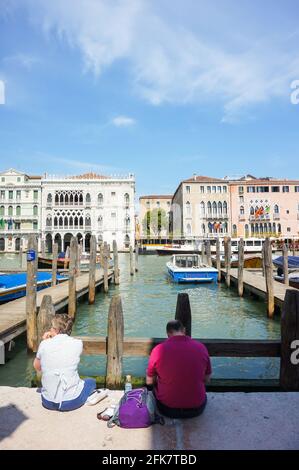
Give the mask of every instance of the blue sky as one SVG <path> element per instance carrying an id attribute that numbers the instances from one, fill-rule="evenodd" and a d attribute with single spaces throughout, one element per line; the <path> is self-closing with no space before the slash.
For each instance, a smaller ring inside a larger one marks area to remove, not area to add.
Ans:
<path id="1" fill-rule="evenodd" d="M 76 174 L 90 170 L 106 174 L 135 173 L 137 194 L 172 193 L 181 179 L 197 174 L 220 176 L 250 173 L 262 176 L 299 177 L 299 105 L 291 102 L 291 84 L 299 78 L 299 4 L 297 0 L 195 0 L 0 0 L 0 169 L 14 167 L 34 174 L 46 172 L 53 173 Z"/>

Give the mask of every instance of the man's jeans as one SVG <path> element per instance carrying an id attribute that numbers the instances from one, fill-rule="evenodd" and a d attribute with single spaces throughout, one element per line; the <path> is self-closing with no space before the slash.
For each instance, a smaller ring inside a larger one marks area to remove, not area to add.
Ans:
<path id="1" fill-rule="evenodd" d="M 84 379 L 84 385 L 82 390 L 79 396 L 72 400 L 63 401 L 61 404 L 52 402 L 47 400 L 42 396 L 42 405 L 46 408 L 50 410 L 63 411 L 71 411 L 81 407 L 85 403 L 87 399 L 96 388 L 96 380 L 89 378 Z"/>

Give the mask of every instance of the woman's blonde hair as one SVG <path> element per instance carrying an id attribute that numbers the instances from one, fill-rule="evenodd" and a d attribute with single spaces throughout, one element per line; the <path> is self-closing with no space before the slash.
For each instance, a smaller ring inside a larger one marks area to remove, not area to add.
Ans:
<path id="1" fill-rule="evenodd" d="M 65 334 L 70 335 L 72 330 L 73 322 L 71 318 L 66 314 L 55 314 L 55 315 L 52 320 L 52 327 L 56 330 L 58 334 Z"/>

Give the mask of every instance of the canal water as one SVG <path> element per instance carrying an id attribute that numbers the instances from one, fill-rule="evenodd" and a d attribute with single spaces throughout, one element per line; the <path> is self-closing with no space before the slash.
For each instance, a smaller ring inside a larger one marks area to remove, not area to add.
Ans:
<path id="1" fill-rule="evenodd" d="M 98 335 L 105 336 L 107 332 L 107 318 L 111 297 L 117 293 L 121 295 L 123 307 L 126 336 L 149 337 L 165 337 L 165 323 L 174 317 L 178 292 L 185 292 L 189 294 L 192 313 L 192 336 L 200 338 L 235 339 L 278 339 L 280 334 L 279 317 L 271 321 L 266 318 L 266 308 L 264 302 L 249 297 L 239 298 L 235 290 L 226 288 L 224 284 L 214 284 L 182 286 L 172 283 L 167 276 L 165 264 L 168 257 L 150 256 L 139 256 L 139 270 L 134 277 L 129 274 L 129 255 L 120 253 L 119 258 L 121 274 L 119 287 L 112 284 L 108 294 L 98 293 L 95 305 L 88 305 L 87 301 L 79 304 L 73 335 Z M 219 378 L 278 378 L 279 358 L 212 358 L 213 376 Z M 32 375 L 32 358 L 27 356 L 25 346 L 25 337 L 15 340 L 15 347 L 8 355 L 8 360 L 5 366 L 0 366 L 0 385 L 29 386 Z M 101 356 L 82 356 L 79 372 L 83 375 L 101 375 L 105 373 L 105 358 Z M 137 376 L 143 376 L 147 362 L 147 358 L 124 358 L 124 372 Z M 18 266 L 19 260 L 17 255 L 0 256 L 0 268 Z"/>

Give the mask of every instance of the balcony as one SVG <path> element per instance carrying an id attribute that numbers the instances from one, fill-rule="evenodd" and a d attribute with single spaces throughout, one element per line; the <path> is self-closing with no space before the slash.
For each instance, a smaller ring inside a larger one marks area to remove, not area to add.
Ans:
<path id="1" fill-rule="evenodd" d="M 228 219 L 228 214 L 214 214 L 210 213 L 212 214 L 205 214 L 201 216 L 203 218 L 201 219 L 212 220 L 216 220 L 214 219 L 223 220 Z"/>
<path id="2" fill-rule="evenodd" d="M 280 220 L 280 214 L 279 213 L 275 213 L 274 215 L 273 213 L 273 219 L 276 220 Z"/>
<path id="3" fill-rule="evenodd" d="M 243 221 L 247 220 L 246 219 L 246 218 L 245 214 L 240 214 L 238 218 L 240 222 Z"/>
<path id="4" fill-rule="evenodd" d="M 270 214 L 263 214 L 265 215 L 258 216 L 254 215 L 250 215 L 249 218 L 250 221 L 269 221 L 271 217 Z"/>

